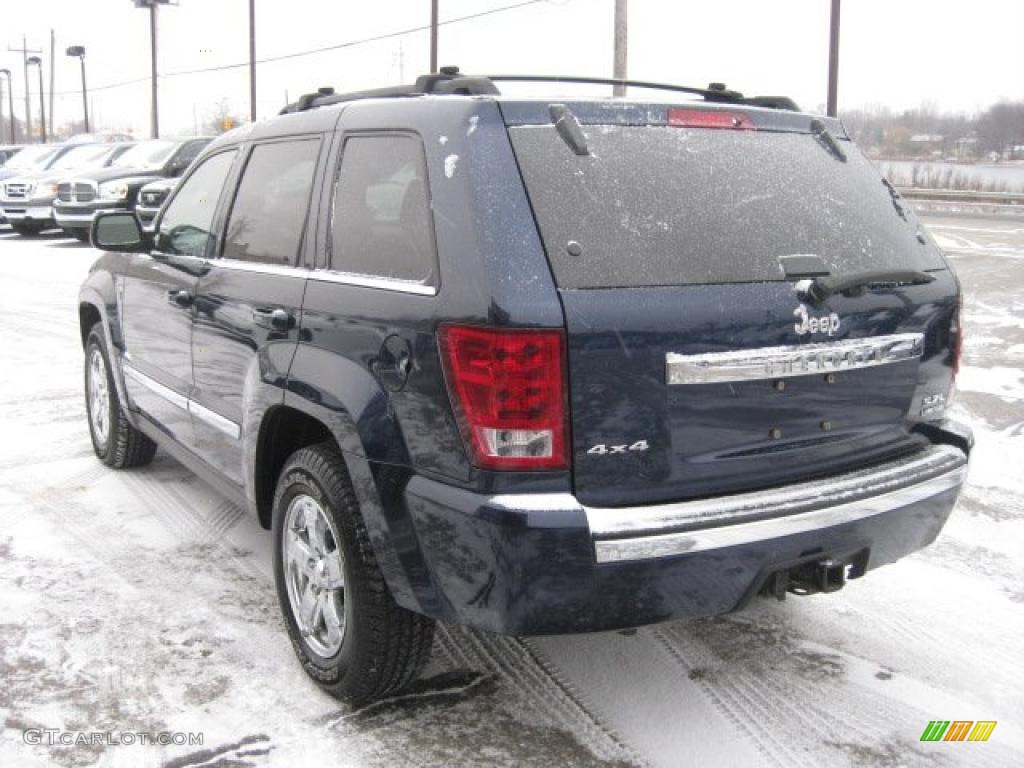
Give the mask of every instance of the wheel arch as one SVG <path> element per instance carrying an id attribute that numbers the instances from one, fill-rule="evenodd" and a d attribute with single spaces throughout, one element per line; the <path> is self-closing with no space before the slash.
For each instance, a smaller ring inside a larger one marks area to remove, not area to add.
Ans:
<path id="1" fill-rule="evenodd" d="M 436 599 L 433 585 L 414 575 L 426 572 L 415 535 L 410 536 L 412 523 L 404 508 L 404 503 L 395 492 L 394 467 L 372 464 L 363 451 L 358 429 L 347 408 L 334 405 L 328 410 L 322 404 L 298 395 L 289 387 L 282 403 L 268 408 L 262 417 L 252 449 L 252 459 L 249 463 L 250 498 L 262 527 L 269 528 L 272 524 L 274 495 L 278 478 L 289 456 L 296 450 L 329 440 L 338 451 L 351 481 L 378 565 L 396 602 L 403 607 L 422 613 L 421 604 Z"/>
<path id="2" fill-rule="evenodd" d="M 116 301 L 114 295 L 113 280 L 105 273 L 98 274 L 94 272 L 79 291 L 78 306 L 81 342 L 84 351 L 90 333 L 96 322 L 100 324 L 106 348 L 108 361 L 119 400 L 123 404 L 127 419 L 133 426 L 137 426 L 135 415 L 131 408 L 124 383 L 122 364 L 123 341 L 120 336 L 119 329 L 112 324 L 110 313 L 111 309 L 116 312 Z"/>

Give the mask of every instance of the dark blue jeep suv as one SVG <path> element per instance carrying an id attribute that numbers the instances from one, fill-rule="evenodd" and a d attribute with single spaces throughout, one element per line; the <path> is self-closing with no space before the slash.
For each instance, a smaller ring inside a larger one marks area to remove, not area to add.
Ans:
<path id="1" fill-rule="evenodd" d="M 91 239 L 103 251 L 79 294 L 88 414 L 95 453 L 112 468 L 145 464 L 159 445 L 272 528 L 277 589 L 294 649 L 307 672 L 332 694 L 359 702 L 400 690 L 428 658 L 434 619 L 514 634 L 590 632 L 739 610 L 754 596 L 823 593 L 931 543 L 950 514 L 966 474 L 971 434 L 947 419 L 961 345 L 959 284 L 949 265 L 902 199 L 850 142 L 839 121 L 801 113 L 788 98 L 749 97 L 723 88 L 646 87 L 657 99 L 517 99 L 498 93 L 502 77 L 468 77 L 450 69 L 405 87 L 341 95 L 325 89 L 288 106 L 279 117 L 230 132 L 209 145 L 172 193 L 149 234 L 128 211 L 97 215 Z"/>

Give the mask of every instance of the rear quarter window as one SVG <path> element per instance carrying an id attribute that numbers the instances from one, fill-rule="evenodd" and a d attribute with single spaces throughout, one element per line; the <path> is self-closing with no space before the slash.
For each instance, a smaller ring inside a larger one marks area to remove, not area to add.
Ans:
<path id="1" fill-rule="evenodd" d="M 350 136 L 345 142 L 334 188 L 331 225 L 331 249 L 330 268 L 339 272 L 428 285 L 436 285 L 436 250 L 429 204 L 425 157 L 420 139 L 410 134 Z"/>

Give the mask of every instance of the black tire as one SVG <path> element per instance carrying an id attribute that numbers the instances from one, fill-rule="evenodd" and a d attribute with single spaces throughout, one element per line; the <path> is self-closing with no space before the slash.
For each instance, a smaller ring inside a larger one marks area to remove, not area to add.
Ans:
<path id="1" fill-rule="evenodd" d="M 32 236 L 37 235 L 42 232 L 44 228 L 42 224 L 35 222 L 29 222 L 24 221 L 20 222 L 11 222 L 11 226 L 14 232 L 23 236 Z"/>
<path id="2" fill-rule="evenodd" d="M 273 508 L 274 568 L 278 595 L 290 639 L 296 654 L 305 671 L 328 693 L 354 706 L 399 692 L 415 679 L 429 658 L 434 630 L 433 620 L 402 608 L 395 603 L 378 567 L 344 462 L 333 443 L 328 442 L 298 450 L 288 459 L 278 479 Z M 339 649 L 329 657 L 318 654 L 302 635 L 289 597 L 284 554 L 285 522 L 290 505 L 309 497 L 330 517 L 328 536 L 337 531 L 336 549 L 343 555 L 342 566 L 344 581 L 341 598 L 344 623 Z"/>
<path id="3" fill-rule="evenodd" d="M 79 241 L 85 243 L 90 243 L 90 230 L 75 229 L 64 231 Z"/>
<path id="4" fill-rule="evenodd" d="M 152 440 L 129 423 L 120 403 L 110 366 L 101 324 L 97 322 L 90 331 L 85 348 L 85 396 L 90 435 L 96 456 L 107 466 L 120 469 L 145 465 L 152 461 L 157 447 Z M 106 434 L 101 434 L 93 412 L 96 407 L 91 392 L 91 377 L 96 374 L 92 367 L 94 353 L 102 359 L 102 374 L 106 383 Z"/>

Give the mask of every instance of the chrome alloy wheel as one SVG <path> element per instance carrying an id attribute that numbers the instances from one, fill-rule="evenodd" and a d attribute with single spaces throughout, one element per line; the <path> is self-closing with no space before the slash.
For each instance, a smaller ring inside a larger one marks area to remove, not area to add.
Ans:
<path id="1" fill-rule="evenodd" d="M 292 614 L 305 641 L 316 654 L 326 658 L 334 656 L 341 646 L 345 631 L 344 560 L 335 526 L 319 503 L 308 495 L 300 494 L 291 501 L 287 509 L 281 546 L 286 586 Z"/>
<path id="2" fill-rule="evenodd" d="M 90 353 L 88 373 L 88 393 L 89 417 L 94 437 L 101 449 L 106 447 L 109 433 L 110 399 L 106 364 L 100 349 L 94 346 Z"/>

